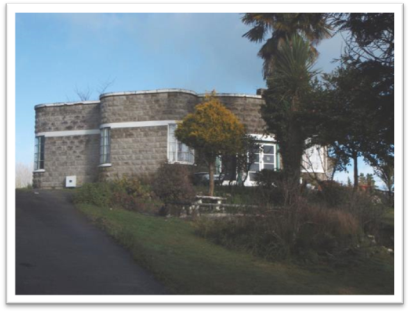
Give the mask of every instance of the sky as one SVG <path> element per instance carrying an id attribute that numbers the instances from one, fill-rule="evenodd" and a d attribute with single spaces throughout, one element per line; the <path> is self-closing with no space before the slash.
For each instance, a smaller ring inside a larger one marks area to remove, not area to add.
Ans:
<path id="1" fill-rule="evenodd" d="M 90 90 L 92 100 L 97 100 L 101 89 L 107 82 L 112 82 L 104 92 L 148 90 L 168 88 L 178 88 L 192 90 L 199 93 L 215 90 L 220 93 L 241 93 L 256 94 L 256 89 L 266 87 L 265 82 L 262 77 L 262 61 L 257 55 L 262 43 L 253 43 L 241 36 L 251 28 L 241 23 L 241 15 L 236 13 L 191 14 L 185 13 L 173 14 L 157 13 L 151 14 L 141 13 L 119 14 L 73 14 L 63 13 L 45 14 L 18 13 L 16 17 L 16 162 L 32 165 L 34 156 L 34 129 L 35 115 L 34 106 L 41 103 L 67 102 L 79 100 L 75 90 L 83 91 Z M 320 54 L 315 67 L 323 73 L 329 73 L 338 65 L 333 61 L 339 57 L 343 48 L 343 37 L 338 33 L 333 38 L 325 40 L 317 47 Z M 352 167 L 348 167 L 348 173 L 344 172 L 336 174 L 336 180 L 346 182 L 348 176 L 352 177 Z M 366 174 L 374 171 L 360 159 L 359 171 Z M 381 185 L 377 178 L 376 183 Z"/>

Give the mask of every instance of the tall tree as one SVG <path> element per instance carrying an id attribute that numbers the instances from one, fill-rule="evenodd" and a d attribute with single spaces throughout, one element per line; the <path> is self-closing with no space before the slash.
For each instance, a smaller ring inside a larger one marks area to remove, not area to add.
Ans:
<path id="1" fill-rule="evenodd" d="M 287 177 L 289 187 L 294 188 L 299 184 L 301 169 L 302 156 L 306 147 L 306 140 L 312 136 L 315 132 L 315 111 L 314 107 L 316 103 L 313 77 L 317 74 L 312 68 L 314 64 L 314 58 L 311 53 L 310 44 L 298 35 L 293 35 L 290 39 L 286 39 L 276 53 L 275 57 L 276 63 L 271 77 L 267 80 L 268 86 L 268 90 L 264 93 L 265 105 L 262 106 L 262 117 L 265 121 L 269 132 L 274 134 L 279 145 L 283 163 L 285 176 Z"/>
<path id="2" fill-rule="evenodd" d="M 264 61 L 263 70 L 264 78 L 267 79 L 272 73 L 276 60 L 275 58 L 281 46 L 285 43 L 286 39 L 291 37 L 296 34 L 304 38 L 310 44 L 310 50 L 313 55 L 317 56 L 318 52 L 315 47 L 323 39 L 331 37 L 331 26 L 328 20 L 328 15 L 323 13 L 248 13 L 243 15 L 242 22 L 253 27 L 246 33 L 243 36 L 254 42 L 261 42 L 268 38 L 260 50 L 258 54 Z"/>
<path id="3" fill-rule="evenodd" d="M 232 112 L 225 107 L 213 93 L 205 98 L 204 102 L 195 107 L 195 112 L 186 116 L 178 126 L 175 132 L 176 138 L 199 153 L 204 158 L 208 165 L 209 173 L 209 195 L 213 197 L 214 189 L 214 182 L 215 164 L 217 156 L 234 156 L 239 153 L 243 153 L 244 148 L 245 127 Z"/>
<path id="4" fill-rule="evenodd" d="M 368 141 L 367 151 L 365 157 L 374 166 L 383 162 L 394 153 L 394 13 L 338 13 L 332 15 L 332 25 L 340 31 L 344 31 L 348 34 L 346 39 L 347 47 L 341 59 L 343 66 L 354 69 L 355 75 L 367 81 L 371 87 L 361 91 L 362 100 L 361 105 L 371 114 L 373 123 L 367 126 L 372 128 L 372 136 Z"/>
<path id="5" fill-rule="evenodd" d="M 326 89 L 326 105 L 324 108 L 326 117 L 320 125 L 320 129 L 318 138 L 322 144 L 328 145 L 333 157 L 341 160 L 341 168 L 346 168 L 349 159 L 353 160 L 354 176 L 354 186 L 357 190 L 359 183 L 358 161 L 359 157 L 370 157 L 373 142 L 376 138 L 377 125 L 374 118 L 378 111 L 368 109 L 368 106 L 364 104 L 378 100 L 371 96 L 369 90 L 373 88 L 372 80 L 367 79 L 367 77 L 358 75 L 355 67 L 349 64 L 341 64 L 332 74 L 324 75 Z"/>

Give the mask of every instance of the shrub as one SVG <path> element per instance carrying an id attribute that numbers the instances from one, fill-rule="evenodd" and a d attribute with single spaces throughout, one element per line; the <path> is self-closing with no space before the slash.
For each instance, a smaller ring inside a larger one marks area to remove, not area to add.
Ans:
<path id="1" fill-rule="evenodd" d="M 258 203 L 264 205 L 268 203 L 274 203 L 277 205 L 283 205 L 285 197 L 284 189 L 283 176 L 283 172 L 279 171 L 263 170 L 255 174 L 257 186 L 257 193 L 258 193 L 256 198 Z"/>
<path id="2" fill-rule="evenodd" d="M 86 203 L 101 207 L 114 207 L 143 213 L 158 214 L 161 206 L 164 204 L 156 198 L 148 185 L 143 183 L 137 177 L 125 177 L 111 182 L 85 183 L 82 187 L 77 189 L 74 198 L 75 203 Z"/>
<path id="3" fill-rule="evenodd" d="M 110 182 L 100 182 L 96 183 L 86 183 L 81 187 L 76 190 L 74 197 L 74 203 L 84 203 L 91 204 L 97 206 L 104 207 L 108 207 L 111 205 L 112 197 L 112 188 Z"/>
<path id="4" fill-rule="evenodd" d="M 113 187 L 115 191 L 119 192 L 123 192 L 128 195 L 134 198 L 149 199 L 152 197 L 150 186 L 147 184 L 142 183 L 140 179 L 136 177 L 123 177 L 120 179 L 118 179 L 113 182 Z"/>
<path id="5" fill-rule="evenodd" d="M 356 217 L 360 225 L 365 232 L 371 234 L 376 235 L 383 221 L 384 216 L 386 211 L 386 207 L 383 204 L 375 202 L 372 195 L 368 193 L 362 192 L 350 192 L 347 196 L 345 200 L 339 205 L 339 209 L 350 213 Z"/>
<path id="6" fill-rule="evenodd" d="M 192 183 L 190 179 L 190 171 L 185 165 L 177 164 L 163 164 L 157 171 L 152 184 L 152 188 L 154 192 L 166 205 L 168 210 L 172 210 L 172 214 L 179 215 L 184 204 L 189 204 L 195 197 L 195 191 Z"/>
<path id="7" fill-rule="evenodd" d="M 284 260 L 293 256 L 297 259 L 304 261 L 317 261 L 321 258 L 326 258 L 330 255 L 341 254 L 356 246 L 361 234 L 359 223 L 352 214 L 339 210 L 331 210 L 314 206 L 299 207 L 276 210 L 268 209 L 255 211 L 251 214 L 240 217 L 218 218 L 213 219 L 202 217 L 196 221 L 195 226 L 198 234 L 216 243 L 231 248 L 246 251 L 252 254 L 271 260 Z"/>
<path id="8" fill-rule="evenodd" d="M 331 207 L 335 207 L 345 203 L 348 199 L 353 190 L 351 187 L 347 187 L 340 184 L 334 181 L 321 181 L 319 184 L 319 192 L 316 192 L 319 198 L 326 206 Z"/>

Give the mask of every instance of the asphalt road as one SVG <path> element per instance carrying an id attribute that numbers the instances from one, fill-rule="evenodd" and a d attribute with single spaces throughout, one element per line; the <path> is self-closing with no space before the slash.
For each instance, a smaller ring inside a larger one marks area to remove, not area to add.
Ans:
<path id="1" fill-rule="evenodd" d="M 37 195 L 32 191 L 16 191 L 16 294 L 85 294 L 89 295 L 104 294 L 166 294 L 167 290 L 147 272 L 136 264 L 129 253 L 113 241 L 110 237 L 90 223 L 81 213 L 76 210 L 70 200 L 70 194 L 64 191 L 46 191 L 39 190 Z"/>

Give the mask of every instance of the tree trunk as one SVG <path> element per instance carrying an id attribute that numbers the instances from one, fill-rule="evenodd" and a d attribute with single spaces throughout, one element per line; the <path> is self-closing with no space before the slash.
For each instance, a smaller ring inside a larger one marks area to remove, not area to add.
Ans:
<path id="1" fill-rule="evenodd" d="M 215 160 L 209 162 L 209 196 L 213 196 L 214 192 L 214 180 L 215 164 Z"/>
<path id="2" fill-rule="evenodd" d="M 300 194 L 300 188 L 301 166 L 302 158 L 304 151 L 305 143 L 304 136 L 302 135 L 300 127 L 299 127 L 294 120 L 288 127 L 287 141 L 279 143 L 282 156 L 285 178 L 285 205 L 291 204 L 294 200 L 298 198 Z"/>
<path id="3" fill-rule="evenodd" d="M 358 175 L 359 177 L 358 170 L 358 158 L 356 153 L 354 153 L 352 157 L 354 162 L 354 189 L 357 190 L 358 188 Z"/>

